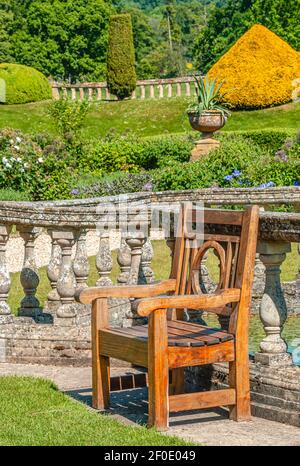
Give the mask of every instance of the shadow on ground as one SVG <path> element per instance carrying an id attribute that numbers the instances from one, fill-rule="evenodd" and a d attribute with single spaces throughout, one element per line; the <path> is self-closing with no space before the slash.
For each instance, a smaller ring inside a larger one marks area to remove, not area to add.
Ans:
<path id="1" fill-rule="evenodd" d="M 147 423 L 148 413 L 147 388 L 145 388 L 120 391 L 111 393 L 111 407 L 105 412 L 127 423 L 134 423 L 142 425 Z M 203 423 L 212 421 L 219 422 L 217 421 L 228 419 L 228 413 L 225 409 L 219 408 L 214 409 L 193 411 L 186 411 L 182 413 L 174 413 L 170 415 L 170 427 L 181 426 L 196 423 Z M 91 407 L 92 405 L 91 388 L 65 391 L 65 393 L 78 401 L 82 402 Z"/>

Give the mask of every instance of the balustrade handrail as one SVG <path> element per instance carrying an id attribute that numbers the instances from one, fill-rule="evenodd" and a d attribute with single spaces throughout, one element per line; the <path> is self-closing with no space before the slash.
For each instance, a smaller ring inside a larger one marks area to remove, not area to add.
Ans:
<path id="1" fill-rule="evenodd" d="M 209 189 L 181 191 L 150 192 L 136 193 L 118 196 L 111 196 L 79 200 L 40 202 L 18 202 L 10 201 L 0 202 L 0 224 L 31 225 L 42 227 L 79 228 L 95 229 L 98 223 L 103 217 L 103 208 L 112 204 L 116 207 L 129 201 L 131 206 L 148 205 L 152 203 L 177 203 L 186 201 L 203 202 L 205 206 L 218 206 L 258 204 L 262 206 L 288 204 L 300 205 L 300 188 L 296 187 L 256 189 L 251 188 Z M 260 212 L 260 238 L 267 239 L 300 242 L 300 213 Z"/>
<path id="2" fill-rule="evenodd" d="M 194 82 L 194 77 L 190 76 L 185 77 L 167 78 L 158 79 L 138 80 L 136 84 L 138 86 L 143 85 L 147 86 L 148 85 L 174 84 L 179 83 Z M 71 83 L 58 82 L 54 81 L 51 83 L 52 87 L 57 88 L 78 88 L 76 89 L 83 88 L 107 88 L 107 81 L 95 82 Z"/>

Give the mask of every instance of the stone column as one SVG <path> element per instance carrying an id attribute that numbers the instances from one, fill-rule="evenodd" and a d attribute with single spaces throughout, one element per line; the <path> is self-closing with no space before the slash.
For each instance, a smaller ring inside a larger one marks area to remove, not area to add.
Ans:
<path id="1" fill-rule="evenodd" d="M 87 281 L 89 273 L 89 264 L 86 246 L 86 234 L 87 234 L 86 230 L 81 230 L 78 235 L 77 239 L 76 252 L 73 265 L 73 269 L 75 274 L 77 284 L 76 293 L 78 293 L 83 289 L 87 287 Z"/>
<path id="2" fill-rule="evenodd" d="M 55 232 L 54 237 L 61 248 L 62 254 L 62 263 L 57 284 L 57 290 L 61 301 L 61 305 L 57 311 L 57 317 L 62 318 L 62 320 L 68 319 L 72 320 L 72 318 L 76 317 L 77 311 L 75 302 L 76 280 L 73 268 L 72 253 L 72 248 L 75 243 L 77 235 L 75 230 L 63 230 Z"/>
<path id="3" fill-rule="evenodd" d="M 96 284 L 98 286 L 112 286 L 112 281 L 110 278 L 111 270 L 112 272 L 113 263 L 109 240 L 109 232 L 105 232 L 100 234 L 99 250 L 96 259 L 96 266 L 99 274 L 99 278 Z"/>
<path id="4" fill-rule="evenodd" d="M 131 267 L 128 280 L 128 285 L 137 285 L 138 283 L 139 272 L 141 263 L 142 249 L 146 241 L 145 234 L 142 232 L 133 235 L 127 238 L 126 241 L 131 250 Z"/>
<path id="5" fill-rule="evenodd" d="M 300 297 L 300 267 L 299 265 L 298 273 L 296 279 L 296 291 L 299 295 Z M 298 243 L 298 254 L 300 257 L 300 243 Z"/>
<path id="6" fill-rule="evenodd" d="M 57 282 L 59 278 L 60 271 L 62 263 L 62 259 L 61 248 L 58 243 L 56 235 L 54 230 L 49 229 L 48 233 L 51 238 L 52 243 L 51 256 L 50 261 L 47 268 L 47 275 L 52 289 L 48 295 L 48 304 L 49 310 L 53 310 L 57 308 L 60 303 L 60 297 L 57 290 Z"/>
<path id="7" fill-rule="evenodd" d="M 10 308 L 7 302 L 8 294 L 10 289 L 11 283 L 10 275 L 7 266 L 6 254 L 6 250 L 7 244 L 11 230 L 11 226 L 5 225 L 1 225 L 0 228 L 0 324 L 4 324 L 11 323 L 13 318 L 11 312 Z"/>
<path id="8" fill-rule="evenodd" d="M 34 255 L 34 243 L 42 229 L 31 226 L 19 226 L 18 230 L 24 241 L 24 246 L 25 250 L 23 267 L 21 272 L 20 279 L 25 295 L 21 302 L 20 308 L 18 314 L 21 316 L 31 317 L 35 318 L 42 314 L 42 310 L 39 301 L 36 297 L 35 294 L 40 281 Z"/>
<path id="9" fill-rule="evenodd" d="M 125 285 L 127 284 L 130 272 L 131 262 L 131 250 L 129 246 L 127 245 L 125 237 L 122 237 L 117 259 L 120 269 L 120 273 L 117 280 L 119 285 Z"/>
<path id="10" fill-rule="evenodd" d="M 280 266 L 286 257 L 286 253 L 291 251 L 291 247 L 289 243 L 278 241 L 261 241 L 258 246 L 258 250 L 261 260 L 265 267 L 265 287 L 260 308 L 260 318 L 263 324 L 266 336 L 260 343 L 260 352 L 255 354 L 255 361 L 268 366 L 288 365 L 292 363 L 292 359 L 287 352 L 287 346 L 281 335 L 282 329 L 287 317 L 287 309 L 280 281 Z"/>
<path id="11" fill-rule="evenodd" d="M 151 242 L 149 238 L 147 238 L 142 250 L 141 263 L 140 267 L 138 283 L 143 284 L 149 284 L 154 282 L 154 273 L 151 267 L 151 264 L 154 254 L 153 248 Z"/>

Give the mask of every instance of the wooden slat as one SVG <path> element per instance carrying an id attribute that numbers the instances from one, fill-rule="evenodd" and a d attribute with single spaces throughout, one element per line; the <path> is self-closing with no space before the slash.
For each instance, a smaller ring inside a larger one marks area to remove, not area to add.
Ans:
<path id="1" fill-rule="evenodd" d="M 204 209 L 204 224 L 229 225 L 233 225 L 240 226 L 242 225 L 244 211 L 234 211 L 218 210 L 214 210 Z M 197 210 L 193 209 L 191 217 L 192 221 L 196 221 L 196 211 Z"/>
<path id="2" fill-rule="evenodd" d="M 195 366 L 220 362 L 228 362 L 234 360 L 235 355 L 234 340 L 221 343 L 217 345 L 206 346 L 198 348 L 196 347 L 168 347 L 168 360 L 170 368 Z"/>
<path id="3" fill-rule="evenodd" d="M 211 341 L 207 339 L 203 336 L 208 337 L 211 333 L 213 340 L 218 340 L 218 342 L 233 340 L 235 338 L 231 334 L 209 327 L 201 325 L 194 323 L 179 321 L 174 321 L 169 324 L 169 328 L 172 325 L 186 330 L 190 332 L 195 332 L 195 339 L 205 341 Z M 207 344 L 213 344 L 212 342 Z"/>
<path id="4" fill-rule="evenodd" d="M 190 410 L 203 409 L 220 406 L 227 406 L 235 404 L 236 395 L 234 389 L 224 389 L 215 391 L 184 394 L 174 395 L 169 397 L 170 412 L 178 412 L 186 410 Z"/>
<path id="5" fill-rule="evenodd" d="M 146 367 L 148 366 L 148 348 L 147 341 L 143 341 L 138 339 L 134 336 L 127 335 L 123 335 L 113 332 L 111 328 L 106 330 L 100 330 L 100 350 L 101 354 L 105 356 L 109 356 L 113 358 L 123 360 L 139 366 Z"/>
<path id="6" fill-rule="evenodd" d="M 219 339 L 209 335 L 203 334 L 200 336 L 199 330 L 194 330 L 191 328 L 186 328 L 180 324 L 182 323 L 177 321 L 171 321 L 168 326 L 169 332 L 173 332 L 177 331 L 177 335 L 182 335 L 190 344 L 190 346 L 196 346 L 196 343 L 199 343 L 198 346 L 203 346 L 203 344 L 210 345 L 214 344 L 218 344 L 220 341 Z"/>

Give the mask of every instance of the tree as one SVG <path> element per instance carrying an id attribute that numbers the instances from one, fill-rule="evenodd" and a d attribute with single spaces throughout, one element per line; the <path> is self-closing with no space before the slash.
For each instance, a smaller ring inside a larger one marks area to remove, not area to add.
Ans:
<path id="1" fill-rule="evenodd" d="M 269 28 L 287 42 L 298 51 L 300 48 L 300 5 L 299 0 L 255 0 L 255 1 L 251 9 L 251 19 L 253 23 L 259 23 Z"/>
<path id="2" fill-rule="evenodd" d="M 55 0 L 29 0 L 25 1 L 15 0 L 16 4 L 21 3 L 15 9 L 15 25 L 12 40 L 14 57 L 17 62 L 31 66 L 56 79 L 70 80 L 74 82 L 78 80 L 104 80 L 106 71 L 105 58 L 107 49 L 109 16 L 113 11 L 109 0 Z M 26 2 L 26 9 L 23 7 Z"/>
<path id="3" fill-rule="evenodd" d="M 0 50 L 0 62 L 12 62 L 12 47 L 10 37 L 10 28 L 13 21 L 13 14 L 12 9 L 11 0 L 0 0 L 0 45 L 1 43 Z"/>
<path id="4" fill-rule="evenodd" d="M 123 99 L 131 95 L 136 86 L 135 58 L 132 29 L 131 18 L 130 14 L 119 14 L 111 16 L 109 28 L 109 38 L 107 58 L 107 80 L 109 91 L 120 99 Z"/>
<path id="5" fill-rule="evenodd" d="M 228 0 L 223 4 L 214 6 L 211 13 L 206 26 L 200 32 L 195 41 L 194 50 L 194 55 L 198 67 L 204 72 L 210 69 L 213 64 L 236 42 L 238 38 L 248 30 L 254 24 L 259 23 L 273 31 L 295 48 L 298 49 L 300 45 L 300 27 L 299 23 L 300 7 L 299 0 Z"/>

